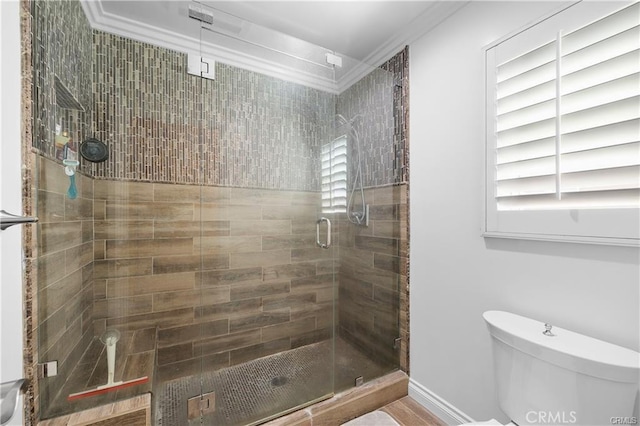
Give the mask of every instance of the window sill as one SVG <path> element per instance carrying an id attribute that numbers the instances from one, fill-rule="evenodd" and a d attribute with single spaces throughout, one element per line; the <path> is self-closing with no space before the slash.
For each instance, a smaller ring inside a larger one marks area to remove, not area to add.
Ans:
<path id="1" fill-rule="evenodd" d="M 522 233 L 488 232 L 483 232 L 482 237 L 487 238 L 516 239 L 523 240 L 546 241 L 584 244 L 607 245 L 629 247 L 640 247 L 640 240 L 635 239 L 596 237 L 591 237 L 567 235 L 532 234 Z"/>

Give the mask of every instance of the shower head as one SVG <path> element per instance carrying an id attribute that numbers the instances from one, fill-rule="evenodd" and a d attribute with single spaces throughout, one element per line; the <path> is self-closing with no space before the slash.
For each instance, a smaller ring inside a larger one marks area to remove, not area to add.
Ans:
<path id="1" fill-rule="evenodd" d="M 340 126 L 344 125 L 349 123 L 347 119 L 341 114 L 335 114 L 335 122 Z"/>
<path id="2" fill-rule="evenodd" d="M 335 120 L 339 125 L 340 127 L 344 125 L 353 126 L 353 124 L 357 119 L 365 117 L 360 113 L 358 113 L 351 117 L 351 119 L 347 119 L 344 115 L 337 113 L 339 114 L 335 114 Z"/>

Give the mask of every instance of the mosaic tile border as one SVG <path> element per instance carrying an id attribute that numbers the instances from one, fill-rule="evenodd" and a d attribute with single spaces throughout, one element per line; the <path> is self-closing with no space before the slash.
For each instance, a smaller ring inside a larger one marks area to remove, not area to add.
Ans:
<path id="1" fill-rule="evenodd" d="M 28 216 L 34 216 L 35 210 L 32 193 L 34 181 L 34 156 L 32 152 L 33 126 L 34 113 L 32 99 L 33 74 L 32 61 L 32 2 L 28 0 L 21 0 L 20 4 L 21 34 L 21 51 L 22 85 L 21 104 L 22 130 L 21 151 L 23 166 L 22 197 L 23 213 Z M 24 294 L 23 305 L 24 313 L 23 334 L 24 356 L 24 377 L 28 380 L 29 384 L 24 397 L 23 417 L 25 426 L 33 426 L 39 414 L 37 397 L 38 393 L 38 385 L 35 373 L 35 365 L 37 358 L 37 344 L 35 339 L 33 314 L 35 307 L 34 289 L 36 280 L 34 264 L 35 253 L 33 253 L 35 226 L 22 226 L 22 244 L 24 252 L 25 264 L 22 275 Z"/>
<path id="2" fill-rule="evenodd" d="M 400 266 L 401 271 L 400 294 L 400 336 L 401 340 L 400 355 L 400 368 L 409 375 L 410 359 L 410 335 L 409 331 L 410 313 L 410 200 L 410 180 L 409 159 L 410 139 L 409 132 L 410 106 L 409 97 L 410 93 L 409 66 L 409 46 L 406 47 L 381 67 L 391 70 L 402 84 L 396 87 L 394 93 L 395 102 L 394 107 L 394 113 L 396 121 L 396 127 L 394 131 L 395 144 L 401 163 L 399 171 L 399 182 L 406 183 L 406 200 L 405 209 L 400 219 L 405 221 L 404 226 L 406 235 L 401 244 L 401 251 L 407 255 L 401 259 L 404 264 Z"/>

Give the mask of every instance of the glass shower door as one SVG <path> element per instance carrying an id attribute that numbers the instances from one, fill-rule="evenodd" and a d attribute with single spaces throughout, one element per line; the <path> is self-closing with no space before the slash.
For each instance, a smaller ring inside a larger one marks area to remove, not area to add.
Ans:
<path id="1" fill-rule="evenodd" d="M 196 380 L 185 378 L 167 383 L 163 395 L 177 396 L 180 405 L 185 401 L 191 424 L 243 425 L 257 423 L 331 396 L 333 392 L 333 340 L 335 327 L 336 267 L 338 236 L 333 212 L 322 210 L 321 146 L 332 138 L 335 94 L 253 70 L 233 56 L 221 59 L 221 45 L 227 53 L 248 48 L 283 67 L 299 66 L 319 68 L 329 81 L 333 81 L 333 68 L 325 63 L 316 64 L 291 54 L 263 47 L 257 40 L 266 34 L 283 40 L 289 37 L 246 22 L 242 39 L 220 23 L 226 16 L 222 11 L 215 11 L 217 25 L 201 24 L 201 53 L 187 60 L 196 67 L 196 74 L 188 77 L 200 88 L 199 143 L 201 186 L 200 222 L 201 234 L 195 243 L 200 252 L 202 265 L 196 284 L 201 291 L 200 304 L 196 307 L 195 322 L 201 326 L 197 338 L 192 341 L 194 354 L 202 368 Z M 181 421 L 169 413 L 163 416 L 163 425 Z M 323 61 L 326 50 L 314 48 L 313 54 Z M 222 265 L 214 269 L 205 267 L 214 259 Z M 288 42 L 300 45 L 301 41 L 288 38 Z"/>
<path id="2" fill-rule="evenodd" d="M 228 234 L 201 238 L 202 261 L 212 254 L 228 256 L 228 271 L 202 272 L 200 288 L 229 289 L 229 301 L 222 306 L 210 305 L 203 295 L 200 313 L 202 342 L 196 345 L 202 356 L 201 397 L 203 424 L 250 424 L 281 415 L 399 368 L 400 284 L 406 259 L 406 235 L 401 232 L 406 208 L 404 126 L 404 93 L 405 51 L 378 67 L 371 67 L 359 61 L 213 9 L 199 5 L 201 24 L 199 55 L 188 60 L 197 70 L 203 98 L 201 116 L 202 189 L 227 188 L 225 199 L 201 203 L 202 227 L 209 221 L 228 220 Z M 207 321 L 221 321 L 224 326 L 212 337 Z"/>

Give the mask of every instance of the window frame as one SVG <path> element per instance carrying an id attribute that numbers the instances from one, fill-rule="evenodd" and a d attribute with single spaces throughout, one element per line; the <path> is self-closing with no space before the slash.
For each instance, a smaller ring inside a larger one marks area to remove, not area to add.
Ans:
<path id="1" fill-rule="evenodd" d="M 498 210 L 495 198 L 495 172 L 496 168 L 495 153 L 496 146 L 495 129 L 495 78 L 493 72 L 495 68 L 495 48 L 516 37 L 532 37 L 531 47 L 535 47 L 538 31 L 542 40 L 555 34 L 559 21 L 567 20 L 581 26 L 594 21 L 635 2 L 624 1 L 595 4 L 576 2 L 566 5 L 503 37 L 484 47 L 485 118 L 483 196 L 482 221 L 482 237 L 502 238 L 613 245 L 640 247 L 640 208 L 623 208 L 599 209 L 595 208 L 544 210 Z M 537 27 L 536 31 L 523 35 L 521 34 Z M 520 53 L 527 52 L 526 46 Z M 584 16 L 580 14 L 585 10 Z"/>

